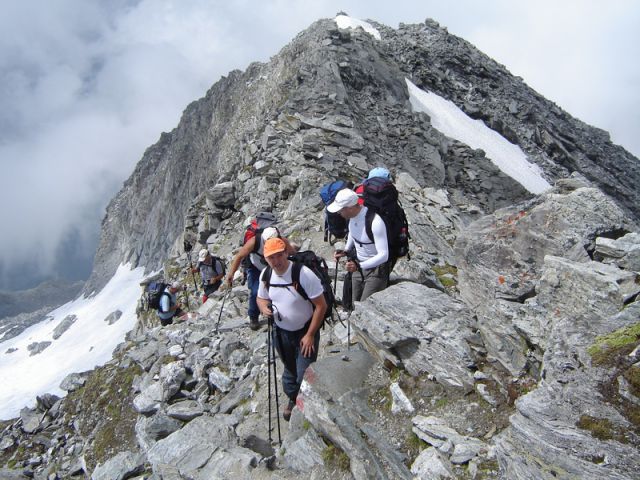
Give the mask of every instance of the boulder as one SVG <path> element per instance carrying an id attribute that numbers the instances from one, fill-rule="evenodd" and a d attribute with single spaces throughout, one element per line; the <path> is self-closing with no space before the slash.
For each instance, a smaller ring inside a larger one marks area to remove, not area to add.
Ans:
<path id="1" fill-rule="evenodd" d="M 433 375 L 438 382 L 445 386 L 469 392 L 474 389 L 473 368 L 475 364 L 469 342 L 476 342 L 474 333 L 475 321 L 472 314 L 464 304 L 437 290 L 409 282 L 404 282 L 388 288 L 369 297 L 363 302 L 357 302 L 355 309 L 351 316 L 351 322 L 354 330 L 359 333 L 370 351 L 378 356 L 406 369 L 411 376 Z"/>
<path id="2" fill-rule="evenodd" d="M 77 319 L 77 315 L 68 315 L 58 324 L 54 330 L 52 335 L 53 339 L 57 339 L 70 328 L 70 327 Z"/>
<path id="3" fill-rule="evenodd" d="M 132 452 L 121 452 L 108 460 L 103 464 L 98 464 L 91 475 L 91 480 L 125 480 L 136 476 L 144 471 L 144 457 Z"/>
<path id="4" fill-rule="evenodd" d="M 238 445 L 238 439 L 232 427 L 226 423 L 220 415 L 213 416 L 201 416 L 188 423 L 185 427 L 158 441 L 147 453 L 148 460 L 156 472 L 157 467 L 164 464 L 174 465 L 184 475 L 193 477 L 198 471 L 214 460 L 212 455 L 218 451 L 225 453 Z"/>
<path id="5" fill-rule="evenodd" d="M 607 232 L 622 231 L 628 227 L 625 214 L 611 199 L 595 188 L 583 187 L 564 193 L 554 189 L 529 202 L 502 209 L 470 224 L 459 236 L 455 244 L 456 262 L 458 269 L 458 287 L 462 298 L 478 317 L 478 326 L 490 357 L 496 359 L 514 376 L 522 374 L 528 367 L 527 355 L 530 344 L 538 345 L 540 333 L 534 330 L 532 338 L 515 326 L 522 314 L 520 308 L 523 302 L 535 295 L 536 282 L 540 279 L 545 255 L 558 255 L 580 262 L 590 261 L 588 250 L 593 248 L 597 235 Z"/>

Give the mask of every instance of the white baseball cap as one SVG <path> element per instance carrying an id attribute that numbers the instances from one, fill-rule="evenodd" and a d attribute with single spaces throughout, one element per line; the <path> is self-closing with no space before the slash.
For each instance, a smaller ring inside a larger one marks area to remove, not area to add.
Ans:
<path id="1" fill-rule="evenodd" d="M 262 240 L 265 242 L 271 238 L 279 237 L 279 232 L 277 228 L 275 227 L 266 227 L 262 233 Z"/>
<path id="2" fill-rule="evenodd" d="M 206 259 L 209 252 L 208 251 L 206 248 L 204 248 L 199 251 L 199 261 L 202 262 Z"/>
<path id="3" fill-rule="evenodd" d="M 329 205 L 327 206 L 327 210 L 332 213 L 338 213 L 342 208 L 354 206 L 358 203 L 359 196 L 355 192 L 349 189 L 341 189 L 337 194 L 334 201 Z"/>

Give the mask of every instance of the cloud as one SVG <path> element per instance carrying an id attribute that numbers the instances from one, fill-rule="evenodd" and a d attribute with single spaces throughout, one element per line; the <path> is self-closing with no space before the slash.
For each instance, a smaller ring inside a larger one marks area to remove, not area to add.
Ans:
<path id="1" fill-rule="evenodd" d="M 639 153 L 638 126 L 638 54 L 638 8 L 630 1 L 602 3 L 594 0 L 558 2 L 547 0 L 537 2 L 413 1 L 391 3 L 382 0 L 301 2 L 281 0 L 223 2 L 216 0 L 113 0 L 109 2 L 72 0 L 43 2 L 27 1 L 4 4 L 0 24 L 0 157 L 3 187 L 0 191 L 0 221 L 4 228 L 0 241 L 0 290 L 19 274 L 35 281 L 34 272 L 56 276 L 73 246 L 78 253 L 69 262 L 84 262 L 76 271 L 88 271 L 104 208 L 140 159 L 145 148 L 157 140 L 161 132 L 175 128 L 186 105 L 201 96 L 222 75 L 255 61 L 266 61 L 313 21 L 344 11 L 357 18 L 371 18 L 395 27 L 399 22 L 416 23 L 430 17 L 475 44 L 574 115 L 603 128 L 614 130 L 613 137 Z"/>

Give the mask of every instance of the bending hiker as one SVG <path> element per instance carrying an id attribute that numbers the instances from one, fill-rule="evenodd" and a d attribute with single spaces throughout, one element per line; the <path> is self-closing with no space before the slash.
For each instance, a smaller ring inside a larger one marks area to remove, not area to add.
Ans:
<path id="1" fill-rule="evenodd" d="M 203 295 L 202 302 L 205 303 L 210 295 L 216 291 L 221 286 L 225 271 L 223 262 L 220 258 L 211 255 L 208 249 L 204 248 L 199 251 L 199 263 L 192 271 L 194 272 L 199 271 L 201 276 L 204 293 Z"/>
<path id="2" fill-rule="evenodd" d="M 334 257 L 336 261 L 347 254 L 349 250 L 355 247 L 356 257 L 348 260 L 346 264 L 347 271 L 352 273 L 352 301 L 362 301 L 372 294 L 385 289 L 388 285 L 390 271 L 388 262 L 389 258 L 389 251 L 386 226 L 379 214 L 368 215 L 369 208 L 358 203 L 359 196 L 353 191 L 348 189 L 342 189 L 336 196 L 335 201 L 326 208 L 331 212 L 337 212 L 349 221 L 349 230 L 345 250 L 335 252 Z M 366 222 L 369 220 L 373 239 L 367 231 Z"/>
<path id="3" fill-rule="evenodd" d="M 257 235 L 248 240 L 235 255 L 231 263 L 226 279 L 226 282 L 230 288 L 233 282 L 234 275 L 243 260 L 248 258 L 249 261 L 244 263 L 248 286 L 250 291 L 248 312 L 250 329 L 255 330 L 259 329 L 259 319 L 260 311 L 256 302 L 260 272 L 267 266 L 264 258 L 263 251 L 265 242 L 271 238 L 279 237 L 279 232 L 277 228 L 273 227 L 266 227 L 261 235 Z M 295 253 L 286 240 L 285 239 L 285 244 L 289 253 Z"/>
<path id="4" fill-rule="evenodd" d="M 257 301 L 261 314 L 273 318 L 274 322 L 273 336 L 272 340 L 284 365 L 284 370 L 282 378 L 283 390 L 290 400 L 283 413 L 284 420 L 289 420 L 299 391 L 306 368 L 317 359 L 321 327 L 327 306 L 321 281 L 310 269 L 303 265 L 299 265 L 299 287 L 293 282 L 294 263 L 288 259 L 287 245 L 283 239 L 273 237 L 265 242 L 264 255 L 269 267 L 262 271 L 259 283 Z M 297 288 L 303 288 L 309 300 L 305 300 Z"/>
<path id="5" fill-rule="evenodd" d="M 182 285 L 176 281 L 166 287 L 160 299 L 157 314 L 162 325 L 165 326 L 173 323 L 174 316 L 178 318 L 186 312 L 183 312 L 180 305 L 177 300 L 177 292 L 182 290 Z"/>

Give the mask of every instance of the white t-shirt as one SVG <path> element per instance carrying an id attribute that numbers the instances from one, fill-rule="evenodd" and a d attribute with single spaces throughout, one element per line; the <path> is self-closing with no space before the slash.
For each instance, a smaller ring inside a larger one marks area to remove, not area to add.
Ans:
<path id="1" fill-rule="evenodd" d="M 368 208 L 364 205 L 359 214 L 355 217 L 350 219 L 349 224 L 349 232 L 347 242 L 345 249 L 348 250 L 355 244 L 358 261 L 362 269 L 372 269 L 386 262 L 389 258 L 386 225 L 379 215 L 375 213 L 372 223 L 372 231 L 374 239 L 370 239 L 366 231 L 366 215 Z"/>
<path id="2" fill-rule="evenodd" d="M 274 316 L 277 326 L 286 330 L 293 331 L 300 330 L 313 316 L 313 306 L 296 291 L 294 286 L 282 287 L 276 287 L 275 285 L 291 284 L 293 262 L 290 261 L 288 269 L 283 275 L 279 275 L 273 270 L 270 282 L 271 286 L 267 291 L 263 278 L 266 269 L 261 272 L 257 297 L 271 301 L 274 307 Z M 303 266 L 300 273 L 300 284 L 310 299 L 315 299 L 324 294 L 320 279 L 307 267 Z"/>

